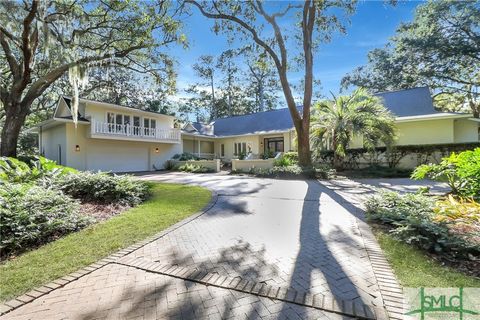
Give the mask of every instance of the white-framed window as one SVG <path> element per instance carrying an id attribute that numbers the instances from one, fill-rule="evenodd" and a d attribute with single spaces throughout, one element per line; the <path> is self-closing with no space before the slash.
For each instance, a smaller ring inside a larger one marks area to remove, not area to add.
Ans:
<path id="1" fill-rule="evenodd" d="M 155 135 L 156 127 L 156 120 L 151 118 L 144 118 L 143 120 L 143 124 L 145 135 L 149 135 L 153 136 Z"/>
<path id="2" fill-rule="evenodd" d="M 108 127 L 110 132 L 125 132 L 127 131 L 127 127 L 131 124 L 131 116 L 129 115 L 119 113 L 107 112 L 107 122 L 109 125 Z"/>
<path id="3" fill-rule="evenodd" d="M 238 142 L 234 143 L 234 155 L 246 154 L 247 150 L 246 146 L 246 142 Z"/>
<path id="4" fill-rule="evenodd" d="M 225 144 L 221 144 L 220 147 L 220 153 L 221 157 L 225 157 Z"/>

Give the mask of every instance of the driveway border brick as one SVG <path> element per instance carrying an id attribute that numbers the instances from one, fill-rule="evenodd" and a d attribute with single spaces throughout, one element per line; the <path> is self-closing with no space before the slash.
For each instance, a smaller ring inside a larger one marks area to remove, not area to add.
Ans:
<path id="1" fill-rule="evenodd" d="M 40 297 L 45 295 L 74 281 L 103 267 L 108 264 L 116 262 L 119 259 L 171 232 L 196 219 L 207 212 L 214 207 L 218 199 L 218 193 L 212 189 L 207 187 L 203 187 L 211 191 L 212 197 L 208 204 L 201 210 L 194 214 L 182 220 L 162 231 L 145 239 L 111 254 L 104 258 L 89 265 L 46 284 L 36 288 L 22 295 L 0 304 L 0 316 L 1 316 L 14 310 L 35 300 Z"/>

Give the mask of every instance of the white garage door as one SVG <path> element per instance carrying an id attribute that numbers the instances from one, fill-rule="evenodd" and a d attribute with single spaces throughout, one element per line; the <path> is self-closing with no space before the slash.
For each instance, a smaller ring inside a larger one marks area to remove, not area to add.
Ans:
<path id="1" fill-rule="evenodd" d="M 106 143 L 101 145 L 93 144 L 88 146 L 87 157 L 87 169 L 95 171 L 99 170 L 104 171 L 121 172 L 148 171 L 148 149 L 145 145 L 141 146 L 137 146 L 132 144 L 126 145 L 126 144 L 117 146 Z"/>

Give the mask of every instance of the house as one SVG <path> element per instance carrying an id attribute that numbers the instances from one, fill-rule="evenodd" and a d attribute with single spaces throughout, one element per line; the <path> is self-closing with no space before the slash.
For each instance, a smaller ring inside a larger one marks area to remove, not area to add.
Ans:
<path id="1" fill-rule="evenodd" d="M 183 150 L 197 155 L 203 158 L 218 158 L 228 161 L 237 157 L 241 153 L 252 153 L 259 156 L 267 152 L 284 152 L 295 150 L 295 131 L 288 107 L 259 113 L 217 119 L 209 124 L 189 123 L 182 129 Z M 394 114 L 398 137 L 396 145 L 425 145 L 466 143 L 479 142 L 479 131 L 480 119 L 474 119 L 471 114 L 440 112 L 435 110 L 429 88 L 423 87 L 409 89 L 376 94 L 383 100 L 385 106 Z M 359 148 L 363 147 L 362 137 L 355 137 L 349 148 Z"/>
<path id="2" fill-rule="evenodd" d="M 83 99 L 79 99 L 78 121 L 75 125 L 72 116 L 72 100 L 67 97 L 61 97 L 58 103 L 52 119 L 40 123 L 35 128 L 39 135 L 39 149 L 42 155 L 61 164 L 83 170 L 123 172 L 153 170 L 157 168 L 163 168 L 164 163 L 174 155 L 182 152 L 181 135 L 180 129 L 174 127 L 174 117 L 166 115 L 113 104 Z"/>
<path id="3" fill-rule="evenodd" d="M 59 163 L 82 170 L 98 170 L 120 172 L 153 170 L 162 168 L 167 160 L 177 153 L 189 152 L 206 159 L 221 159 L 227 162 L 238 157 L 242 154 L 252 154 L 255 159 L 267 153 L 285 152 L 295 150 L 295 131 L 288 108 L 217 119 L 208 124 L 192 122 L 185 124 L 181 130 L 174 127 L 174 117 L 128 107 L 84 99 L 79 99 L 78 122 L 74 124 L 72 117 L 71 99 L 63 96 L 58 103 L 53 118 L 37 125 L 36 129 L 39 134 L 39 149 L 45 157 L 55 160 Z M 438 145 L 468 143 L 479 143 L 479 129 L 480 121 L 469 114 L 441 112 L 434 109 L 429 89 L 424 87 L 377 94 L 383 99 L 385 105 L 395 116 L 398 135 L 397 145 Z M 362 138 L 356 137 L 349 147 L 356 148 L 363 147 Z"/>

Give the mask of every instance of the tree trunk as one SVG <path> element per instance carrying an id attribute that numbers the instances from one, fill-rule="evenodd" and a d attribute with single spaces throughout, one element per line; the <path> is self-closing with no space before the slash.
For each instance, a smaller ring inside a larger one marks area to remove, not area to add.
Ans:
<path id="1" fill-rule="evenodd" d="M 23 105 L 17 104 L 13 101 L 9 101 L 5 103 L 5 123 L 1 133 L 1 139 L 0 152 L 1 156 L 10 157 L 17 157 L 17 144 L 20 132 L 21 129 L 25 121 L 26 116 L 28 112 L 29 108 Z"/>
<path id="2" fill-rule="evenodd" d="M 297 131 L 298 153 L 299 161 L 299 165 L 302 167 L 311 167 L 312 165 L 310 147 L 309 131 L 308 124 L 305 128 L 304 123 L 300 123 L 301 128 L 299 131 L 297 127 Z"/>

